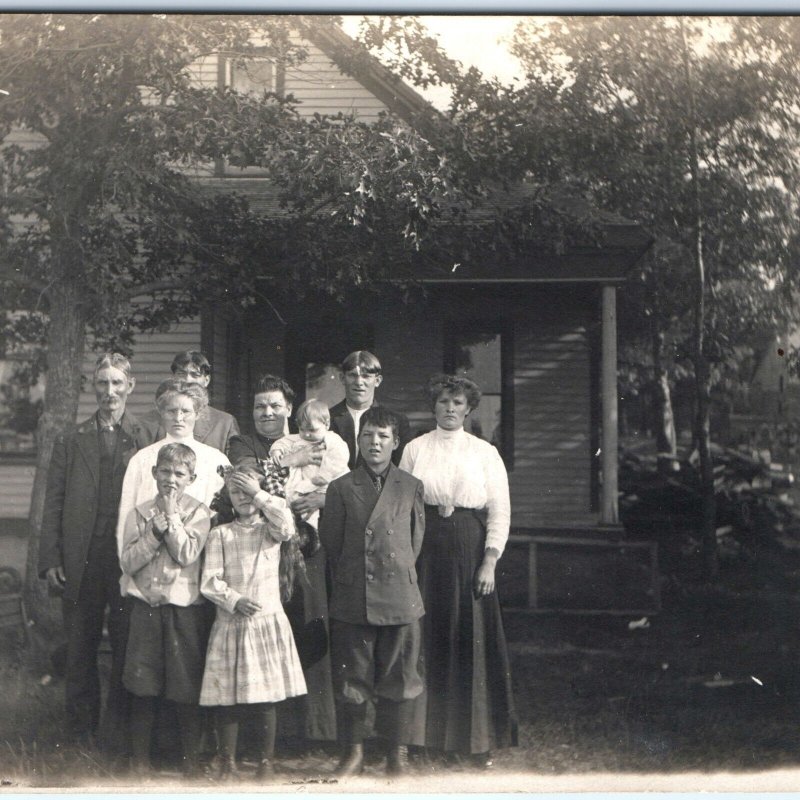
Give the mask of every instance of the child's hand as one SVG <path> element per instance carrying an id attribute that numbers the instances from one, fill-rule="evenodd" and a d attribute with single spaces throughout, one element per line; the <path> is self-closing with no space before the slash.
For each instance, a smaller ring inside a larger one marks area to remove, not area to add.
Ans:
<path id="1" fill-rule="evenodd" d="M 325 447 L 324 441 L 304 446 L 295 451 L 284 456 L 281 460 L 281 466 L 299 468 L 310 465 L 319 466 L 323 458 Z"/>
<path id="2" fill-rule="evenodd" d="M 230 485 L 238 489 L 252 497 L 256 495 L 261 489 L 259 482 L 256 478 L 250 475 L 240 473 L 236 473 L 230 480 Z"/>
<path id="3" fill-rule="evenodd" d="M 249 618 L 261 610 L 261 605 L 244 596 L 239 598 L 235 606 L 235 612 L 239 613 Z"/>
<path id="4" fill-rule="evenodd" d="M 178 509 L 177 502 L 177 493 L 174 488 L 168 490 L 167 494 L 162 497 L 164 508 L 164 512 L 167 517 L 171 516 L 177 513 Z"/>
<path id="5" fill-rule="evenodd" d="M 169 523 L 166 513 L 158 511 L 153 518 L 153 535 L 160 541 L 163 539 L 167 532 L 169 527 Z"/>

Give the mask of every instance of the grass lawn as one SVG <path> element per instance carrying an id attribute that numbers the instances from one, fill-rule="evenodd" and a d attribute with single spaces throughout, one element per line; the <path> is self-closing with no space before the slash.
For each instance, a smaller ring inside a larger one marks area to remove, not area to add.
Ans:
<path id="1" fill-rule="evenodd" d="M 709 788 L 735 790 L 795 788 L 798 780 L 792 771 L 800 767 L 800 681 L 797 667 L 800 654 L 798 573 L 783 555 L 772 554 L 724 565 L 720 582 L 716 587 L 686 586 L 666 592 L 664 611 L 644 621 L 627 617 L 515 616 L 507 619 L 520 724 L 520 747 L 497 753 L 492 771 L 473 774 L 467 766 L 413 762 L 410 778 L 388 785 L 377 759 L 352 786 L 360 790 L 405 791 L 569 790 L 618 788 L 696 788 L 698 777 L 686 786 L 687 775 L 708 776 Z M 129 780 L 113 775 L 105 759 L 92 747 L 80 747 L 63 739 L 63 681 L 28 672 L 15 652 L 12 635 L 0 642 L 0 781 L 7 787 L 129 786 Z M 302 782 L 306 789 L 322 792 L 344 788 L 332 782 L 333 756 L 320 750 L 304 758 L 288 757 L 279 760 L 278 791 L 295 791 Z M 176 772 L 158 775 L 157 784 L 181 785 Z M 642 773 L 660 775 L 661 782 L 636 783 Z M 754 774 L 766 770 L 788 782 Z"/>

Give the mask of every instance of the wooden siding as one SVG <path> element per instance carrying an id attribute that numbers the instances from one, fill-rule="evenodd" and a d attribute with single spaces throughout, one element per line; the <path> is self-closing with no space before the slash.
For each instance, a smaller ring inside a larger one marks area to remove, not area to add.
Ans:
<path id="1" fill-rule="evenodd" d="M 235 413 L 247 430 L 250 413 L 250 387 L 257 376 L 267 371 L 283 373 L 283 326 L 274 319 L 265 321 L 270 332 L 265 341 L 255 343 L 219 315 L 214 314 L 210 339 L 213 343 L 212 362 L 216 367 L 211 386 L 212 402 Z M 307 45 L 309 57 L 306 63 L 285 71 L 284 84 L 286 94 L 292 94 L 301 102 L 300 115 L 352 113 L 367 121 L 375 119 L 387 107 L 356 80 L 342 74 L 324 53 L 314 45 Z M 161 380 L 169 376 L 169 366 L 175 353 L 181 350 L 201 348 L 200 323 L 197 319 L 179 324 L 169 331 L 139 336 L 134 349 L 133 365 L 138 384 L 129 401 L 129 408 L 136 415 L 151 410 L 155 390 Z M 34 469 L 32 465 L 21 462 L 8 462 L 0 466 L 0 517 L 23 518 L 28 514 Z M 387 355 L 387 380 L 382 391 L 386 401 L 399 408 L 413 404 L 412 398 L 419 390 L 419 381 L 411 374 L 412 370 L 398 351 L 397 356 Z M 91 387 L 91 377 L 97 353 L 87 353 L 83 370 L 85 385 L 79 402 L 78 421 L 94 413 L 96 405 Z M 218 56 L 211 55 L 192 64 L 190 69 L 199 86 L 216 86 L 218 81 Z M 6 137 L 5 143 L 32 146 L 43 143 L 43 138 L 17 128 Z M 214 173 L 214 164 L 205 164 L 189 171 L 194 176 L 206 176 Z M 431 418 L 423 403 L 422 409 L 411 413 L 412 419 Z M 380 344 L 390 354 L 391 342 L 382 337 Z"/>
<path id="2" fill-rule="evenodd" d="M 188 71 L 197 85 L 201 87 L 216 87 L 218 80 L 218 63 L 219 59 L 216 54 L 211 54 L 197 60 L 188 66 Z"/>
<path id="3" fill-rule="evenodd" d="M 15 459 L 0 463 L 0 518 L 20 519 L 28 516 L 35 470 L 34 461 L 20 460 Z"/>
<path id="4" fill-rule="evenodd" d="M 293 95 L 300 103 L 299 112 L 301 116 L 308 117 L 318 114 L 353 113 L 367 121 L 376 119 L 381 112 L 387 110 L 386 105 L 355 79 L 343 74 L 325 53 L 315 45 L 303 42 L 309 58 L 296 66 L 286 68 L 283 74 L 283 87 L 286 95 Z M 206 87 L 216 86 L 218 81 L 218 55 L 210 55 L 190 65 L 189 69 L 198 85 Z M 230 80 L 230 69 L 226 69 L 226 79 Z"/>
<path id="5" fill-rule="evenodd" d="M 200 349 L 200 319 L 196 318 L 179 324 L 168 331 L 141 335 L 136 340 L 132 361 L 133 373 L 136 378 L 136 386 L 128 401 L 128 408 L 135 415 L 145 413 L 153 408 L 153 400 L 158 383 L 170 376 L 170 365 L 175 354 L 183 350 Z M 28 515 L 35 468 L 33 463 L 9 461 L 0 464 L 0 518 L 24 518 Z M 91 385 L 94 363 L 100 351 L 86 354 L 83 367 L 84 385 L 79 402 L 77 420 L 81 421 L 95 412 L 96 404 Z"/>
<path id="6" fill-rule="evenodd" d="M 591 446 L 591 383 L 589 327 L 597 323 L 596 297 L 592 290 L 564 287 L 543 287 L 453 286 L 430 292 L 429 308 L 420 305 L 406 323 L 392 326 L 405 363 L 403 384 L 407 391 L 415 385 L 418 400 L 413 404 L 397 406 L 403 410 L 412 409 L 418 429 L 432 428 L 433 422 L 422 387 L 430 375 L 444 368 L 443 341 L 447 326 L 472 320 L 499 322 L 513 332 L 514 458 L 509 478 L 512 500 L 512 527 L 521 528 L 595 525 L 599 515 L 591 510 L 592 463 Z M 392 385 L 389 372 L 384 383 Z"/>
<path id="7" fill-rule="evenodd" d="M 40 134 L 22 127 L 18 127 L 13 129 L 2 139 L 2 145 L 5 146 L 15 145 L 21 147 L 37 147 L 47 144 L 46 138 Z"/>
<path id="8" fill-rule="evenodd" d="M 444 335 L 448 320 L 476 314 L 510 317 L 514 328 L 515 461 L 509 476 L 512 496 L 512 525 L 516 528 L 594 524 L 598 516 L 591 511 L 591 468 L 590 357 L 587 332 L 591 310 L 551 290 L 518 291 L 513 299 L 487 290 L 433 295 L 427 304 L 388 303 L 370 314 L 375 331 L 375 350 L 383 362 L 385 379 L 378 393 L 384 403 L 408 414 L 415 433 L 433 428 L 433 419 L 424 387 L 429 376 L 444 369 Z M 285 374 L 285 327 L 271 314 L 250 314 L 239 323 L 226 320 L 217 312 L 213 317 L 213 336 L 202 337 L 216 365 L 212 388 L 216 382 L 215 404 L 236 414 L 245 430 L 249 429 L 250 386 L 265 371 Z M 138 337 L 133 360 L 137 386 L 128 404 L 134 414 L 150 410 L 156 386 L 169 374 L 169 366 L 176 351 L 201 347 L 200 322 L 196 319 L 176 325 L 171 331 Z M 26 516 L 33 474 L 32 468 L 9 464 L 3 468 L 14 480 L 4 480 L 0 492 L 4 516 Z M 95 410 L 90 382 L 95 353 L 85 360 L 86 389 L 81 396 L 78 418 L 83 419 Z"/>
<path id="9" fill-rule="evenodd" d="M 137 337 L 131 362 L 136 382 L 136 386 L 128 401 L 128 408 L 135 415 L 145 413 L 153 408 L 155 391 L 161 381 L 171 376 L 170 365 L 175 354 L 183 350 L 200 349 L 201 343 L 199 318 L 179 323 L 168 331 L 141 335 Z M 83 368 L 84 388 L 81 394 L 77 418 L 79 421 L 91 415 L 97 408 L 91 384 L 94 364 L 99 352 L 94 351 L 86 355 Z"/>
<path id="10" fill-rule="evenodd" d="M 300 103 L 299 112 L 301 116 L 308 117 L 316 113 L 329 115 L 340 112 L 356 114 L 361 120 L 370 121 L 375 120 L 381 112 L 387 110 L 385 105 L 355 79 L 340 72 L 327 55 L 314 45 L 306 44 L 308 59 L 298 66 L 286 69 L 284 86 L 286 95 L 293 95 Z"/>
<path id="11" fill-rule="evenodd" d="M 567 317 L 563 321 L 530 319 L 530 326 L 515 325 L 515 467 L 510 476 L 510 486 L 513 499 L 513 523 L 515 527 L 531 527 L 556 524 L 581 524 L 597 520 L 591 513 L 590 476 L 590 374 L 586 329 Z"/>
<path id="12" fill-rule="evenodd" d="M 429 430 L 435 425 L 425 389 L 427 378 L 445 368 L 445 335 L 449 324 L 472 319 L 504 320 L 513 330 L 514 465 L 509 475 L 512 498 L 512 526 L 518 528 L 589 526 L 597 524 L 598 516 L 592 509 L 592 435 L 590 329 L 597 321 L 596 296 L 590 291 L 517 287 L 513 293 L 506 288 L 451 287 L 444 291 L 430 291 L 427 299 L 405 305 L 398 300 L 349 305 L 341 317 L 341 328 L 357 319 L 369 320 L 374 332 L 374 351 L 382 361 L 384 380 L 377 394 L 384 404 L 408 414 L 414 434 Z M 303 309 L 287 312 L 288 329 L 270 315 L 251 315 L 243 323 L 248 332 L 246 357 L 252 381 L 266 370 L 283 376 L 298 370 L 284 359 L 288 330 L 303 323 Z M 317 310 L 316 320 L 332 312 Z"/>

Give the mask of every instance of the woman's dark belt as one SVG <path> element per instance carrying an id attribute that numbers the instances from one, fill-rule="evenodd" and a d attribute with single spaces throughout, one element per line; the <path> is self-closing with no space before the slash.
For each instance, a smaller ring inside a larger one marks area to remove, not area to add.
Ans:
<path id="1" fill-rule="evenodd" d="M 486 509 L 480 509 L 461 507 L 453 507 L 453 514 L 459 512 L 473 514 L 485 527 L 487 520 L 487 513 Z M 425 504 L 425 509 L 426 515 L 431 515 L 436 514 L 443 518 L 447 518 L 441 511 L 442 507 L 431 504 Z"/>

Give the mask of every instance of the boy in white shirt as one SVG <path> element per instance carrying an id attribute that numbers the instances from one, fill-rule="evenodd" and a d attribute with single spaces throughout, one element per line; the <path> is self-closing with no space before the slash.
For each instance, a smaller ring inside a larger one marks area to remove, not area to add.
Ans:
<path id="1" fill-rule="evenodd" d="M 156 488 L 155 496 L 137 505 L 125 518 L 120 558 L 122 570 L 129 578 L 128 594 L 131 598 L 131 617 L 123 679 L 124 685 L 132 695 L 131 735 L 134 765 L 138 772 L 149 771 L 150 741 L 159 698 L 175 702 L 186 773 L 190 778 L 198 773 L 201 726 L 199 699 L 208 633 L 200 590 L 200 557 L 210 530 L 210 516 L 208 507 L 183 492 L 195 479 L 196 455 L 189 446 L 174 441 L 160 447 L 152 473 Z"/>

